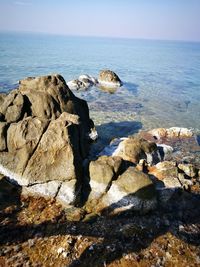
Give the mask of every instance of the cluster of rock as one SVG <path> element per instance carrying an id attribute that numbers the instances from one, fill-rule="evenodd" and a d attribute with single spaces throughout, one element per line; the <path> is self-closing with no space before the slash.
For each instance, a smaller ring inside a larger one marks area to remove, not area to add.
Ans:
<path id="1" fill-rule="evenodd" d="M 91 162 L 89 167 L 90 183 L 91 190 L 86 207 L 89 212 L 100 213 L 98 212 L 118 213 L 130 209 L 142 212 L 146 212 L 155 208 L 159 201 L 159 205 L 164 205 L 181 190 L 188 190 L 200 180 L 200 170 L 192 164 L 182 162 L 176 158 L 176 152 L 174 148 L 177 142 L 192 142 L 199 148 L 195 135 L 191 130 L 183 128 L 174 127 L 167 129 L 161 128 L 146 132 L 141 132 L 140 134 L 126 138 L 121 138 L 113 140 L 110 145 L 103 150 L 97 160 Z"/>
<path id="2" fill-rule="evenodd" d="M 77 98 L 68 88 L 63 78 L 59 75 L 51 75 L 42 77 L 30 78 L 20 81 L 18 89 L 12 91 L 7 95 L 1 95 L 0 102 L 0 173 L 6 176 L 12 181 L 22 186 L 24 191 L 57 197 L 67 203 L 71 203 L 75 201 L 82 184 L 83 170 L 82 163 L 88 154 L 91 136 L 95 137 L 94 123 L 89 117 L 89 111 L 86 101 Z"/>
<path id="3" fill-rule="evenodd" d="M 8 94 L 0 94 L 0 174 L 4 175 L 12 182 L 16 183 L 22 187 L 24 193 L 30 193 L 53 197 L 66 204 L 80 204 L 83 194 L 88 195 L 83 206 L 88 213 L 102 214 L 101 213 L 115 214 L 129 209 L 142 212 L 147 212 L 157 207 L 158 202 L 165 203 L 173 196 L 177 189 L 188 190 L 197 180 L 200 174 L 198 169 L 194 165 L 181 161 L 174 147 L 183 140 L 199 147 L 195 136 L 192 131 L 184 128 L 157 129 L 147 132 L 142 132 L 137 135 L 113 140 L 110 145 L 103 150 L 96 160 L 88 162 L 90 143 L 98 137 L 93 122 L 90 118 L 87 103 L 74 95 L 60 75 L 52 75 L 42 77 L 30 78 L 20 81 L 18 89 L 12 91 Z M 108 72 L 106 77 L 102 74 L 108 81 L 113 81 Z M 87 77 L 81 77 L 83 81 Z"/>
<path id="4" fill-rule="evenodd" d="M 79 76 L 79 78 L 71 81 L 67 82 L 68 87 L 72 90 L 86 90 L 91 87 L 94 86 L 101 87 L 116 88 L 122 86 L 122 82 L 118 76 L 117 74 L 110 70 L 104 70 L 100 71 L 98 79 L 86 74 Z"/>

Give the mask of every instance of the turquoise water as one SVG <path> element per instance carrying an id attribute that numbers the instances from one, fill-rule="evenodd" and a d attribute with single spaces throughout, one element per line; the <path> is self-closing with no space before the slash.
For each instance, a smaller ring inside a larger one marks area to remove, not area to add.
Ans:
<path id="1" fill-rule="evenodd" d="M 112 122 L 118 123 L 123 131 L 123 128 L 130 129 L 132 124 L 127 122 L 136 121 L 135 127 L 146 129 L 158 127 L 169 127 L 176 126 L 193 128 L 198 131 L 200 130 L 200 43 L 193 43 L 162 41 L 119 39 L 80 37 L 73 37 L 33 34 L 0 33 L 0 91 L 7 91 L 14 87 L 18 80 L 28 76 L 45 75 L 51 73 L 60 73 L 68 81 L 77 77 L 82 74 L 89 74 L 97 77 L 100 70 L 107 68 L 116 72 L 124 83 L 124 87 L 120 88 L 113 94 L 108 93 L 94 87 L 85 92 L 75 92 L 75 94 L 87 100 L 89 104 L 91 115 L 97 125 L 108 124 Z"/>

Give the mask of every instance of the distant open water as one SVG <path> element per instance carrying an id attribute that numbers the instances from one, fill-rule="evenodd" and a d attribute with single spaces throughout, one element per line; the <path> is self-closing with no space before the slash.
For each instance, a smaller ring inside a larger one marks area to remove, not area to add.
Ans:
<path id="1" fill-rule="evenodd" d="M 147 129 L 158 127 L 169 127 L 176 126 L 192 128 L 199 132 L 200 128 L 200 43 L 122 39 L 118 39 L 83 37 L 74 37 L 34 34 L 0 33 L 0 92 L 6 92 L 15 87 L 18 81 L 28 76 L 46 75 L 50 73 L 59 73 L 64 77 L 66 81 L 77 78 L 82 74 L 89 74 L 97 77 L 100 69 L 110 69 L 116 72 L 123 81 L 125 85 L 113 94 L 107 93 L 93 87 L 86 92 L 75 92 L 76 95 L 83 98 L 88 101 L 91 115 L 96 124 L 100 125 L 104 124 L 113 125 L 113 128 L 126 134 L 132 133 L 134 127 L 136 131 L 142 128 Z"/>

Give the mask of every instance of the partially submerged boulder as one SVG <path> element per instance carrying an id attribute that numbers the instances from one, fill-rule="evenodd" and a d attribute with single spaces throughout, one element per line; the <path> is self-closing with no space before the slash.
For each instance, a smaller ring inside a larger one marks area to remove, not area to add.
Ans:
<path id="1" fill-rule="evenodd" d="M 67 82 L 68 87 L 72 90 L 86 90 L 91 87 L 97 85 L 98 83 L 97 79 L 89 75 L 83 74 L 85 75 L 80 75 L 78 79 L 75 79 Z"/>
<path id="2" fill-rule="evenodd" d="M 118 87 L 122 86 L 122 82 L 116 73 L 110 70 L 101 70 L 98 77 L 98 81 L 100 85 L 103 85 L 109 87 Z"/>
<path id="3" fill-rule="evenodd" d="M 0 111 L 2 115 L 2 120 L 0 124 L 0 173 L 6 176 L 12 181 L 22 186 L 24 192 L 38 193 L 43 195 L 56 196 L 65 203 L 71 203 L 75 201 L 77 196 L 80 191 L 82 175 L 82 166 L 83 160 L 88 156 L 91 133 L 94 138 L 94 123 L 89 117 L 89 111 L 86 101 L 77 98 L 68 88 L 62 76 L 58 75 L 51 75 L 42 77 L 33 77 L 20 81 L 19 88 L 11 92 L 6 96 L 2 97 Z"/>

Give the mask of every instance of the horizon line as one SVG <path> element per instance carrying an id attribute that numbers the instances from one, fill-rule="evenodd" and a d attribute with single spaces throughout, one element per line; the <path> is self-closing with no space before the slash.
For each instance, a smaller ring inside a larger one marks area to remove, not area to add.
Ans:
<path id="1" fill-rule="evenodd" d="M 121 36 L 95 35 L 78 34 L 60 33 L 49 32 L 37 31 L 16 30 L 6 30 L 0 29 L 0 33 L 8 33 L 35 34 L 47 35 L 56 36 L 75 37 L 96 38 L 115 39 L 133 40 L 160 41 L 176 42 L 195 43 L 200 43 L 200 40 L 195 40 L 177 39 L 170 39 L 161 38 L 163 39 L 156 38 L 138 37 Z"/>

